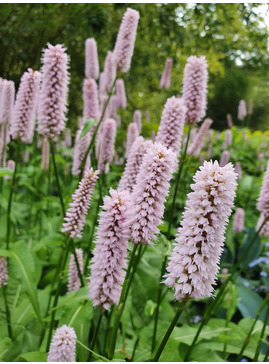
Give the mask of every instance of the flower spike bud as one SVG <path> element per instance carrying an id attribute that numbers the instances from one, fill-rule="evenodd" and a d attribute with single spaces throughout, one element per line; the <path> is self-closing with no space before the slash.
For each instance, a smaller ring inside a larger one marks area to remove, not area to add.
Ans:
<path id="1" fill-rule="evenodd" d="M 127 137 L 126 144 L 125 157 L 128 158 L 130 151 L 131 148 L 134 141 L 139 136 L 139 132 L 136 124 L 134 122 L 129 124 L 127 132 Z"/>
<path id="2" fill-rule="evenodd" d="M 125 87 L 123 79 L 119 79 L 116 81 L 116 85 L 117 103 L 117 107 L 121 109 L 125 109 L 127 105 L 127 101 L 126 96 Z"/>
<path id="3" fill-rule="evenodd" d="M 99 64 L 98 57 L 97 44 L 94 38 L 87 38 L 85 44 L 85 76 L 87 79 L 91 78 L 96 80 L 99 76 Z"/>
<path id="4" fill-rule="evenodd" d="M 50 346 L 48 355 L 47 362 L 75 362 L 76 342 L 77 337 L 74 329 L 66 325 L 64 325 L 57 329 L 54 335 Z"/>
<path id="5" fill-rule="evenodd" d="M 78 291 L 81 286 L 81 282 L 79 276 L 78 271 L 75 260 L 74 254 L 71 254 L 69 262 L 68 281 L 68 294 L 72 291 Z M 76 249 L 75 251 L 80 270 L 82 273 L 83 269 L 83 253 L 82 249 Z"/>
<path id="6" fill-rule="evenodd" d="M 267 167 L 263 180 L 262 187 L 260 191 L 260 194 L 258 199 L 257 208 L 262 214 L 263 212 L 264 217 L 269 218 L 269 163 L 268 161 Z"/>
<path id="7" fill-rule="evenodd" d="M 239 207 L 236 211 L 234 216 L 233 229 L 235 233 L 240 233 L 244 228 L 244 216 L 245 212 L 244 209 L 240 208 Z"/>
<path id="8" fill-rule="evenodd" d="M 116 66 L 112 51 L 108 51 L 105 61 L 104 68 L 104 77 L 103 75 L 104 81 L 104 91 L 101 92 L 103 94 L 110 92 L 113 85 L 114 81 L 116 77 Z M 103 87 L 102 85 L 102 91 L 103 89 Z"/>
<path id="9" fill-rule="evenodd" d="M 15 91 L 15 85 L 13 81 L 11 81 L 3 80 L 2 92 L 1 109 L 1 115 L 0 124 L 9 124 L 11 120 L 14 105 Z"/>
<path id="10" fill-rule="evenodd" d="M 205 137 L 210 127 L 213 122 L 214 121 L 209 118 L 206 118 L 202 124 L 198 133 L 196 134 L 193 142 L 188 149 L 188 154 L 195 156 L 195 157 L 199 155 L 202 148 L 204 144 Z"/>
<path id="11" fill-rule="evenodd" d="M 7 284 L 8 278 L 7 259 L 6 257 L 1 257 L 0 255 L 0 287 L 5 286 Z"/>
<path id="12" fill-rule="evenodd" d="M 92 79 L 86 79 L 84 80 L 83 89 L 83 116 L 84 124 L 88 119 L 92 118 L 96 120 L 96 122 L 99 118 L 99 111 L 98 92 L 97 85 L 94 79 L 90 78 Z"/>
<path id="13" fill-rule="evenodd" d="M 238 120 L 243 120 L 247 115 L 247 111 L 246 104 L 245 100 L 240 100 L 238 108 Z"/>
<path id="14" fill-rule="evenodd" d="M 133 117 L 133 122 L 137 124 L 137 128 L 140 135 L 142 128 L 142 115 L 140 110 L 135 110 Z"/>
<path id="15" fill-rule="evenodd" d="M 225 150 L 224 150 L 221 157 L 220 164 L 219 163 L 220 167 L 224 167 L 229 161 L 230 157 L 230 155 L 229 151 Z"/>
<path id="16" fill-rule="evenodd" d="M 166 61 L 164 69 L 160 82 L 160 88 L 167 89 L 170 87 L 171 81 L 171 71 L 173 60 L 171 58 L 167 58 Z"/>
<path id="17" fill-rule="evenodd" d="M 116 123 L 114 119 L 107 119 L 104 124 L 102 138 L 100 146 L 100 153 L 98 163 L 98 169 L 104 173 L 108 173 L 109 171 L 109 165 L 112 161 L 114 157 L 115 151 L 114 147 L 116 134 Z"/>

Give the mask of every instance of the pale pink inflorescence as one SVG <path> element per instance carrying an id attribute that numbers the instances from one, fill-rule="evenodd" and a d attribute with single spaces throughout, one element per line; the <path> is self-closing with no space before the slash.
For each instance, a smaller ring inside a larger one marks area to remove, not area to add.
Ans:
<path id="1" fill-rule="evenodd" d="M 77 237 L 80 238 L 82 237 L 81 233 L 83 229 L 83 225 L 85 221 L 92 197 L 93 192 L 95 185 L 95 183 L 98 178 L 99 171 L 98 170 L 94 172 L 92 168 L 85 171 L 83 179 L 79 182 L 79 186 L 75 192 L 72 196 L 73 201 L 68 205 L 70 206 L 66 213 L 65 219 L 64 217 L 65 222 L 63 225 L 62 232 L 66 232 L 71 238 Z"/>
<path id="2" fill-rule="evenodd" d="M 225 139 L 223 143 L 222 148 L 225 149 L 232 144 L 232 130 L 228 129 L 225 132 Z"/>
<path id="3" fill-rule="evenodd" d="M 229 112 L 226 116 L 227 118 L 227 123 L 229 128 L 232 128 L 233 127 L 233 123 L 231 114 Z"/>
<path id="4" fill-rule="evenodd" d="M 68 279 L 68 286 L 67 284 L 68 294 L 72 291 L 78 291 L 81 286 L 81 284 L 78 271 L 75 260 L 74 254 L 71 254 L 69 262 Z M 84 271 L 83 270 L 83 252 L 81 248 L 75 250 L 76 255 L 78 263 L 79 263 L 80 272 Z"/>
<path id="5" fill-rule="evenodd" d="M 24 73 L 21 79 L 19 88 L 17 93 L 14 107 L 11 120 L 11 132 L 12 138 L 20 140 L 25 143 L 31 143 L 33 139 L 37 106 L 39 89 L 41 76 L 40 72 L 31 70 L 30 67 L 27 72 Z"/>
<path id="6" fill-rule="evenodd" d="M 129 70 L 134 49 L 136 34 L 139 18 L 139 12 L 128 7 L 123 17 L 117 37 L 116 43 L 114 49 L 113 54 L 117 70 L 120 72 L 126 72 Z"/>
<path id="7" fill-rule="evenodd" d="M 133 121 L 137 126 L 137 128 L 140 135 L 142 128 L 142 115 L 140 110 L 135 110 L 133 117 Z"/>
<path id="8" fill-rule="evenodd" d="M 261 191 L 260 189 L 260 194 L 258 199 L 257 208 L 263 214 L 265 218 L 269 218 L 269 162 L 268 162 L 266 171 L 264 176 Z"/>
<path id="9" fill-rule="evenodd" d="M 176 153 L 157 142 L 147 149 L 147 152 L 144 157 L 137 178 L 137 182 L 133 190 L 131 197 L 131 203 L 132 209 L 130 212 L 128 222 L 131 229 L 131 238 L 134 244 L 139 244 L 152 245 L 159 231 L 157 227 L 161 224 L 164 211 L 164 203 L 169 191 L 170 181 L 177 162 L 177 158 Z"/>
<path id="10" fill-rule="evenodd" d="M 8 258 L 0 256 L 0 287 L 5 286 L 7 284 L 8 278 L 7 259 Z"/>
<path id="11" fill-rule="evenodd" d="M 83 89 L 83 116 L 84 124 L 88 119 L 92 118 L 96 120 L 100 119 L 99 118 L 99 111 L 98 92 L 97 85 L 94 79 L 92 78 L 90 79 L 86 79 L 84 80 Z"/>
<path id="12" fill-rule="evenodd" d="M 98 79 L 99 73 L 99 64 L 98 57 L 97 44 L 94 38 L 87 38 L 85 44 L 85 77 L 87 78 Z"/>
<path id="13" fill-rule="evenodd" d="M 242 173 L 243 173 L 241 164 L 238 160 L 235 165 L 235 171 L 238 175 L 238 179 L 240 179 L 242 177 Z"/>
<path id="14" fill-rule="evenodd" d="M 117 107 L 121 109 L 125 109 L 127 105 L 127 101 L 126 97 L 125 86 L 123 79 L 117 79 L 116 84 L 117 103 Z"/>
<path id="15" fill-rule="evenodd" d="M 266 222 L 262 228 L 261 227 L 262 224 L 264 223 L 265 217 L 263 213 L 262 212 L 259 218 L 257 223 L 256 230 L 257 231 L 261 228 L 259 235 L 262 237 L 269 237 L 269 221 L 266 221 Z"/>
<path id="16" fill-rule="evenodd" d="M 117 95 L 112 95 L 111 97 L 108 105 L 109 111 L 108 113 L 109 117 L 114 118 L 116 118 L 117 114 L 116 115 L 118 104 L 118 99 Z"/>
<path id="17" fill-rule="evenodd" d="M 182 99 L 173 97 L 167 99 L 166 103 L 163 110 L 160 124 L 156 138 L 156 142 L 161 143 L 168 148 L 170 148 L 178 155 L 180 151 L 184 125 L 185 120 L 186 108 Z"/>
<path id="18" fill-rule="evenodd" d="M 171 81 L 171 72 L 173 60 L 171 58 L 167 58 L 165 64 L 165 65 L 160 82 L 160 88 L 167 89 L 170 87 Z"/>
<path id="19" fill-rule="evenodd" d="M 126 190 L 132 192 L 137 181 L 137 177 L 139 173 L 140 167 L 142 163 L 144 155 L 145 155 L 147 150 L 152 144 L 152 140 L 145 140 L 142 136 L 138 136 L 132 145 L 126 164 L 124 171 L 119 183 L 118 189 L 119 191 Z"/>
<path id="20" fill-rule="evenodd" d="M 220 163 L 220 167 L 224 167 L 229 161 L 230 157 L 230 152 L 226 150 L 224 150 L 221 156 Z"/>
<path id="21" fill-rule="evenodd" d="M 42 78 L 42 84 L 39 97 L 38 118 L 38 132 L 42 135 L 50 140 L 54 140 L 61 132 L 65 126 L 65 119 L 69 77 L 68 74 L 68 57 L 63 46 L 59 44 L 55 46 L 49 44 L 47 49 L 45 49 L 43 57 Z"/>
<path id="22" fill-rule="evenodd" d="M 103 128 L 103 132 L 102 139 L 100 145 L 100 152 L 98 162 L 98 169 L 104 173 L 108 173 L 109 171 L 109 166 L 110 162 L 112 162 L 115 152 L 114 146 L 115 142 L 116 132 L 116 124 L 115 120 L 110 118 L 110 119 L 105 120 Z"/>
<path id="23" fill-rule="evenodd" d="M 11 119 L 14 105 L 15 93 L 15 85 L 13 81 L 3 80 L 2 82 L 2 86 L 1 107 L 1 113 L 0 124 L 9 124 Z"/>
<path id="24" fill-rule="evenodd" d="M 183 97 L 184 103 L 187 109 L 186 116 L 186 124 L 193 124 L 198 123 L 205 114 L 206 107 L 207 85 L 207 79 L 208 75 L 207 70 L 207 64 L 205 56 L 202 56 L 199 58 L 195 56 L 191 56 L 187 59 L 187 63 L 184 70 L 183 89 Z"/>
<path id="25" fill-rule="evenodd" d="M 81 138 L 80 137 L 81 133 L 83 129 L 83 125 L 82 125 L 77 132 L 75 142 L 73 160 L 72 171 L 72 175 L 76 175 L 80 174 L 81 170 L 81 165 L 85 155 L 88 147 L 89 147 L 93 131 L 92 129 Z M 90 166 L 90 160 L 89 156 L 88 156 L 85 163 L 84 170 L 84 171 L 88 169 Z"/>
<path id="26" fill-rule="evenodd" d="M 234 216 L 233 229 L 235 233 L 240 233 L 244 228 L 244 217 L 245 213 L 243 208 L 237 208 L 237 209 Z"/>
<path id="27" fill-rule="evenodd" d="M 47 138 L 45 138 L 43 139 L 42 150 L 42 157 L 41 168 L 44 170 L 48 170 L 49 166 L 50 158 L 50 146 Z"/>
<path id="28" fill-rule="evenodd" d="M 195 156 L 198 156 L 204 144 L 206 134 L 208 131 L 210 127 L 213 122 L 213 120 L 209 118 L 206 118 L 202 124 L 198 133 L 196 134 L 193 142 L 188 149 L 188 154 Z"/>
<path id="29" fill-rule="evenodd" d="M 135 139 L 139 136 L 139 132 L 137 126 L 137 124 L 133 122 L 129 124 L 127 132 L 127 137 L 126 144 L 125 157 L 128 158 L 132 145 Z"/>
<path id="30" fill-rule="evenodd" d="M 246 104 L 245 100 L 240 100 L 238 108 L 238 120 L 243 120 L 247 115 L 247 111 Z"/>
<path id="31" fill-rule="evenodd" d="M 66 325 L 64 325 L 57 329 L 52 339 L 50 346 L 48 355 L 47 362 L 76 362 L 76 341 L 77 337 L 75 332 L 73 328 Z"/>
<path id="32" fill-rule="evenodd" d="M 10 141 L 9 128 L 9 124 L 7 123 L 1 125 L 0 144 L 0 167 L 5 167 L 6 163 L 6 155 L 7 145 Z"/>
<path id="33" fill-rule="evenodd" d="M 108 51 L 105 61 L 104 68 L 104 74 L 102 82 L 104 83 L 104 86 L 102 86 L 103 93 L 105 94 L 109 92 L 110 92 L 116 77 L 116 66 L 112 51 Z"/>
<path id="34" fill-rule="evenodd" d="M 222 168 L 219 166 L 217 161 L 213 162 L 205 162 L 196 173 L 194 177 L 195 184 L 190 185 L 193 191 L 187 195 L 187 200 L 182 223 L 177 233 L 176 242 L 170 258 L 164 283 L 169 287 L 173 287 L 175 291 L 175 298 L 179 300 L 190 298 L 200 299 L 204 297 L 210 297 L 213 291 L 213 287 L 219 267 L 218 265 L 223 248 L 223 243 L 225 238 L 224 234 L 235 196 L 236 184 L 236 174 L 231 163 Z"/>
<path id="35" fill-rule="evenodd" d="M 127 264 L 126 262 L 128 245 L 128 241 L 130 234 L 129 227 L 127 223 L 127 214 L 131 207 L 129 194 L 126 190 L 120 192 L 110 189 L 110 196 L 105 196 L 104 200 L 103 211 L 101 212 L 98 227 L 96 245 L 93 252 L 94 256 L 92 260 L 90 281 L 89 286 L 89 296 L 93 301 L 93 306 L 101 306 L 107 311 L 112 304 L 118 304 L 121 293 L 122 287 L 126 272 L 124 270 Z"/>

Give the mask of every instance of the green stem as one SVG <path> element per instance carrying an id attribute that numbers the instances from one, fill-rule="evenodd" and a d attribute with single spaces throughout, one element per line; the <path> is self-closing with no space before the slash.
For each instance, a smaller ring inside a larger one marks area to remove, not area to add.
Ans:
<path id="1" fill-rule="evenodd" d="M 90 144 L 89 145 L 82 161 L 81 166 L 81 170 L 79 180 L 81 180 L 83 175 L 85 165 L 86 161 L 87 158 L 91 149 L 93 148 L 96 136 L 99 128 L 102 121 L 107 107 L 113 92 L 114 86 L 115 86 L 117 77 L 115 77 L 115 79 L 111 88 L 109 92 L 108 97 L 106 101 L 99 120 L 97 125 L 93 133 Z"/>
<path id="2" fill-rule="evenodd" d="M 89 350 L 94 350 L 95 345 L 98 334 L 101 324 L 102 319 L 104 314 L 104 310 L 100 309 L 100 311 L 97 323 L 93 334 L 91 342 L 89 348 L 91 349 Z M 89 354 L 88 359 L 89 361 L 90 355 L 90 354 Z"/>
<path id="3" fill-rule="evenodd" d="M 100 359 L 105 362 L 109 362 L 110 361 L 106 358 L 96 353 L 92 350 L 90 349 L 77 339 L 76 338 L 76 342 L 82 347 L 86 350 L 93 354 L 93 356 L 94 356 L 98 359 Z"/>
<path id="4" fill-rule="evenodd" d="M 12 340 L 13 336 L 13 333 L 11 323 L 11 317 L 9 307 L 8 308 L 7 294 L 6 289 L 7 291 L 7 286 L 3 286 L 3 292 L 5 307 L 6 313 L 7 327 L 9 336 Z"/>
<path id="5" fill-rule="evenodd" d="M 245 248 L 236 264 L 234 265 L 232 270 L 230 274 L 227 278 L 223 283 L 215 299 L 210 305 L 207 309 L 201 322 L 197 332 L 190 346 L 189 347 L 184 359 L 184 361 L 188 361 L 188 358 L 204 326 L 206 325 L 210 318 L 213 314 L 215 309 L 219 303 L 221 303 L 222 299 L 224 296 L 224 292 L 229 282 L 231 281 L 235 274 L 241 263 L 245 257 L 248 251 L 254 243 L 256 239 L 263 227 L 267 221 L 266 219 L 265 219 L 259 229 L 254 236 L 250 242 Z M 241 272 L 243 268 L 241 267 L 238 272 L 239 273 Z"/>
<path id="6" fill-rule="evenodd" d="M 64 203 L 63 199 L 60 185 L 58 172 L 56 163 L 55 158 L 55 147 L 53 142 L 50 142 L 50 147 L 52 159 L 54 167 L 54 169 L 56 180 L 58 190 L 61 206 L 63 216 L 65 216 L 65 210 Z"/>
<path id="7" fill-rule="evenodd" d="M 244 343 L 239 354 L 238 355 L 236 359 L 236 361 L 240 361 L 240 360 L 243 355 L 244 351 L 249 343 L 251 336 L 251 335 L 258 320 L 260 316 L 263 309 L 267 303 L 267 302 L 269 299 L 269 293 L 268 293 L 265 299 L 260 306 L 258 310 L 254 321 L 248 333 L 246 339 L 245 337 Z M 259 344 L 257 347 L 258 348 Z M 256 359 L 258 359 L 257 357 Z M 256 361 L 255 359 L 254 361 Z"/>
<path id="8" fill-rule="evenodd" d="M 269 355 L 269 344 L 264 358 L 263 362 L 267 362 Z"/>
<path id="9" fill-rule="evenodd" d="M 176 178 L 174 192 L 173 197 L 172 206 L 170 210 L 169 219 L 169 223 L 167 235 L 169 237 L 171 229 L 174 212 L 175 207 L 175 203 L 177 195 L 178 188 L 181 175 L 186 156 L 188 144 L 189 142 L 191 129 L 192 125 L 189 125 L 187 137 L 187 139 L 184 150 L 183 155 L 180 159 L 179 167 L 178 170 Z"/>
<path id="10" fill-rule="evenodd" d="M 75 246 L 73 241 L 71 238 L 71 247 L 74 257 L 78 273 L 79 278 L 81 283 L 81 286 L 84 287 L 85 285 L 83 277 L 81 271 L 77 257 L 77 255 L 75 250 Z"/>
<path id="11" fill-rule="evenodd" d="M 255 355 L 253 359 L 254 362 L 257 362 L 258 360 L 259 355 L 261 351 L 261 349 L 262 341 L 264 337 L 267 324 L 269 317 L 269 306 L 268 304 L 265 317 L 262 329 L 259 340 L 256 350 Z"/>
<path id="12" fill-rule="evenodd" d="M 160 344 L 154 357 L 151 361 L 158 362 L 159 359 L 162 353 L 171 334 L 178 321 L 179 318 L 182 313 L 184 308 L 187 303 L 188 302 L 185 302 L 181 305 L 179 305 L 177 311 L 175 315 Z"/>
<path id="13" fill-rule="evenodd" d="M 17 144 L 17 151 L 15 161 L 15 169 L 13 173 L 10 191 L 8 204 L 7 217 L 7 232 L 6 245 L 6 249 L 9 250 L 10 240 L 11 219 L 11 215 L 12 199 L 15 188 L 16 175 L 17 173 L 19 157 L 20 143 L 19 141 Z"/>
<path id="14" fill-rule="evenodd" d="M 47 343 L 47 352 L 49 349 L 50 343 L 51 341 L 52 333 L 54 325 L 54 321 L 56 312 L 55 306 L 56 308 L 58 301 L 60 293 L 62 287 L 63 275 L 62 271 L 63 271 L 66 265 L 67 260 L 69 251 L 70 250 L 71 240 L 72 239 L 68 238 L 66 251 L 65 254 L 64 258 L 62 261 L 61 267 L 59 270 L 60 274 L 58 276 L 57 283 L 56 281 L 57 288 L 54 299 L 53 305 L 51 310 L 52 312 L 51 317 L 50 326 Z"/>

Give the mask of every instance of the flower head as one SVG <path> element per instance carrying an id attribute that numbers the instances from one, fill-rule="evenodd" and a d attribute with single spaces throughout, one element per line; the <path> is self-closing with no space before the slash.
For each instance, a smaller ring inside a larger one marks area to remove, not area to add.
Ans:
<path id="1" fill-rule="evenodd" d="M 92 168 L 84 172 L 84 177 L 79 183 L 79 185 L 72 197 L 73 201 L 69 206 L 70 206 L 66 213 L 65 220 L 63 227 L 62 232 L 66 232 L 71 238 L 76 237 L 81 238 L 81 234 L 86 217 L 90 204 L 92 198 L 92 194 L 94 189 L 95 183 L 98 178 L 99 171 L 95 171 L 95 173 Z"/>
<path id="2" fill-rule="evenodd" d="M 91 79 L 86 79 L 84 80 L 83 89 L 83 114 L 84 124 L 88 119 L 93 118 L 96 120 L 100 119 L 99 118 L 99 111 L 98 92 L 97 85 L 94 79 L 90 78 Z"/>
<path id="3" fill-rule="evenodd" d="M 233 124 L 232 117 L 230 113 L 229 113 L 226 115 L 227 119 L 227 123 L 229 128 L 232 128 Z"/>
<path id="4" fill-rule="evenodd" d="M 170 183 L 169 183 L 177 161 L 177 157 L 175 153 L 161 144 L 156 142 L 146 150 L 147 152 L 144 157 L 137 178 L 137 182 L 133 190 L 131 197 L 131 203 L 132 209 L 128 221 L 129 225 L 131 228 L 131 238 L 134 243 L 150 245 L 153 245 L 152 240 L 155 240 L 156 236 L 159 232 L 158 226 L 161 224 L 164 211 L 164 206 L 165 200 L 168 194 Z"/>
<path id="5" fill-rule="evenodd" d="M 9 124 L 12 116 L 13 106 L 14 108 L 15 89 L 15 85 L 13 81 L 4 80 L 2 81 L 1 106 L 1 113 L 0 124 Z"/>
<path id="6" fill-rule="evenodd" d="M 83 123 L 77 132 L 75 142 L 73 160 L 72 171 L 72 175 L 76 175 L 80 174 L 81 170 L 81 165 L 84 158 L 86 152 L 90 144 L 90 143 L 94 128 L 93 128 L 81 138 L 80 137 L 81 133 L 83 129 Z M 84 171 L 88 169 L 90 166 L 90 160 L 89 156 L 88 156 L 85 163 L 84 170 Z"/>
<path id="7" fill-rule="evenodd" d="M 98 57 L 97 44 L 94 38 L 87 38 L 85 44 L 85 74 L 86 78 L 98 79 L 99 73 L 99 64 Z"/>
<path id="8" fill-rule="evenodd" d="M 18 139 L 25 143 L 31 143 L 33 139 L 34 130 L 35 124 L 35 120 L 39 89 L 41 74 L 37 71 L 33 71 L 32 69 L 28 69 L 28 71 L 24 73 L 21 79 L 19 88 L 17 93 L 16 100 L 12 116 L 11 123 L 11 132 L 13 139 Z"/>
<path id="9" fill-rule="evenodd" d="M 98 227 L 96 245 L 93 252 L 94 256 L 92 260 L 90 281 L 89 286 L 89 296 L 93 301 L 93 306 L 101 306 L 107 311 L 112 304 L 118 304 L 121 293 L 123 283 L 125 276 L 126 261 L 129 235 L 130 235 L 129 228 L 127 224 L 127 213 L 130 208 L 129 193 L 125 191 L 120 192 L 110 189 L 110 196 L 105 196 L 104 200 L 103 211 L 101 212 Z"/>
<path id="10" fill-rule="evenodd" d="M 230 157 L 230 152 L 226 150 L 224 150 L 221 156 L 220 165 L 219 163 L 220 167 L 224 167 L 229 161 Z"/>
<path id="11" fill-rule="evenodd" d="M 139 135 L 139 133 L 138 128 L 136 123 L 133 122 L 129 124 L 127 132 L 126 148 L 125 153 L 125 157 L 128 158 L 130 151 L 131 148 L 134 141 Z"/>
<path id="12" fill-rule="evenodd" d="M 235 196 L 236 182 L 236 175 L 233 167 L 231 163 L 227 164 L 224 168 L 219 167 L 218 162 L 205 162 L 196 173 L 194 177 L 195 184 L 190 185 L 193 191 L 187 195 L 187 200 L 182 222 L 177 234 L 175 246 L 169 259 L 170 261 L 168 265 L 164 283 L 169 287 L 173 287 L 175 291 L 175 297 L 178 301 L 188 297 L 198 299 L 211 296 L 217 273 L 219 268 L 218 265 L 224 240 L 225 226 L 228 222 Z"/>
<path id="13" fill-rule="evenodd" d="M 235 233 L 240 233 L 244 228 L 244 213 L 245 215 L 244 209 L 240 208 L 239 207 L 236 211 L 234 216 L 233 229 Z"/>
<path id="14" fill-rule="evenodd" d="M 74 254 L 71 254 L 69 262 L 68 281 L 68 286 L 67 284 L 68 292 L 69 293 L 72 291 L 78 291 L 81 286 L 81 283 L 79 277 L 78 271 L 75 260 Z M 83 270 L 83 253 L 82 249 L 76 249 L 75 252 L 81 273 Z"/>
<path id="15" fill-rule="evenodd" d="M 100 151 L 98 163 L 98 169 L 104 173 L 108 173 L 109 169 L 109 165 L 111 161 L 112 162 L 115 152 L 114 146 L 115 142 L 116 132 L 116 123 L 114 119 L 108 119 L 104 122 L 102 139 L 100 145 Z"/>
<path id="16" fill-rule="evenodd" d="M 242 171 L 243 173 L 242 169 L 241 164 L 238 160 L 235 165 L 235 171 L 238 175 L 238 179 L 240 179 L 242 176 Z"/>
<path id="17" fill-rule="evenodd" d="M 223 143 L 223 147 L 222 145 L 223 149 L 224 149 L 232 144 L 232 130 L 228 129 L 225 132 L 225 139 Z"/>
<path id="18" fill-rule="evenodd" d="M 47 362 L 75 362 L 76 340 L 77 337 L 74 329 L 66 325 L 64 325 L 57 329 L 54 335 L 50 347 Z"/>
<path id="19" fill-rule="evenodd" d="M 121 109 L 125 109 L 127 104 L 126 94 L 125 91 L 125 87 L 123 79 L 119 79 L 116 81 L 116 85 L 117 101 L 117 107 Z"/>
<path id="20" fill-rule="evenodd" d="M 104 82 L 104 91 L 101 93 L 110 92 L 111 89 L 113 85 L 114 81 L 116 77 L 116 66 L 112 51 L 108 51 L 105 61 L 104 68 L 104 77 L 103 75 L 104 81 L 102 79 L 102 82 Z M 103 86 L 102 89 L 103 91 Z"/>
<path id="21" fill-rule="evenodd" d="M 119 72 L 126 72 L 129 70 L 133 53 L 135 40 L 139 17 L 139 12 L 128 7 L 122 19 L 116 42 L 113 53 L 116 66 Z"/>
<path id="22" fill-rule="evenodd" d="M 8 278 L 7 260 L 7 258 L 5 257 L 1 257 L 0 255 L 0 287 L 1 287 L 7 284 Z"/>
<path id="23" fill-rule="evenodd" d="M 167 58 L 165 64 L 164 70 L 160 81 L 160 88 L 167 89 L 170 87 L 171 81 L 171 71 L 173 60 L 171 58 Z"/>
<path id="24" fill-rule="evenodd" d="M 190 154 L 194 156 L 198 156 L 203 146 L 206 134 L 211 125 L 213 121 L 209 118 L 206 118 L 202 124 L 198 133 L 196 134 L 193 142 L 188 149 L 188 154 Z"/>
<path id="25" fill-rule="evenodd" d="M 43 57 L 42 78 L 42 84 L 39 98 L 38 117 L 38 132 L 42 135 L 50 140 L 54 140 L 61 132 L 65 126 L 65 119 L 67 96 L 68 88 L 67 88 L 69 79 L 67 70 L 68 66 L 68 57 L 63 46 L 59 44 L 55 46 L 49 44 L 47 49 L 45 49 Z"/>
<path id="26" fill-rule="evenodd" d="M 184 103 L 187 109 L 186 116 L 186 124 L 193 124 L 198 123 L 205 114 L 206 105 L 207 85 L 207 65 L 206 58 L 203 56 L 199 58 L 195 56 L 191 56 L 187 59 L 187 63 L 184 70 L 183 91 L 183 97 Z"/>
<path id="27" fill-rule="evenodd" d="M 264 217 L 269 218 L 269 162 L 268 162 L 266 171 L 264 176 L 263 181 L 262 187 L 260 191 L 260 195 L 259 195 L 257 207 L 260 212 L 263 213 Z"/>
<path id="28" fill-rule="evenodd" d="M 238 108 L 238 120 L 243 120 L 247 115 L 247 111 L 246 104 L 245 100 L 240 100 Z"/>
<path id="29" fill-rule="evenodd" d="M 137 126 L 137 128 L 140 135 L 142 128 L 142 115 L 140 110 L 135 110 L 133 117 L 133 121 Z"/>

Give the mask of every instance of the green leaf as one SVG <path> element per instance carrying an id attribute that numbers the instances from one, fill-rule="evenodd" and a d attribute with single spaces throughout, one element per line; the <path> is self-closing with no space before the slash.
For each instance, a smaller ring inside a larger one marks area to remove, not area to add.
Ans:
<path id="1" fill-rule="evenodd" d="M 259 308 L 262 303 L 262 299 L 258 294 L 254 292 L 249 288 L 242 285 L 238 285 L 238 296 L 239 300 L 237 304 L 237 306 L 243 317 L 250 317 L 255 318 L 256 315 Z M 263 320 L 265 316 L 265 312 L 266 308 L 264 308 L 260 316 L 260 319 Z"/>
<path id="2" fill-rule="evenodd" d="M 5 257 L 10 257 L 11 255 L 10 251 L 5 249 L 0 249 L 0 256 Z"/>
<path id="3" fill-rule="evenodd" d="M 13 173 L 13 170 L 12 170 L 8 168 L 0 168 L 0 177 L 7 176 L 8 176 L 12 177 Z"/>
<path id="4" fill-rule="evenodd" d="M 44 352 L 34 351 L 36 352 L 30 352 L 20 355 L 20 357 L 24 359 L 28 362 L 46 362 L 48 354 Z"/>
<path id="5" fill-rule="evenodd" d="M 79 140 L 83 138 L 92 128 L 96 122 L 97 121 L 93 118 L 89 118 L 91 119 L 88 119 L 85 123 L 81 132 Z"/>

